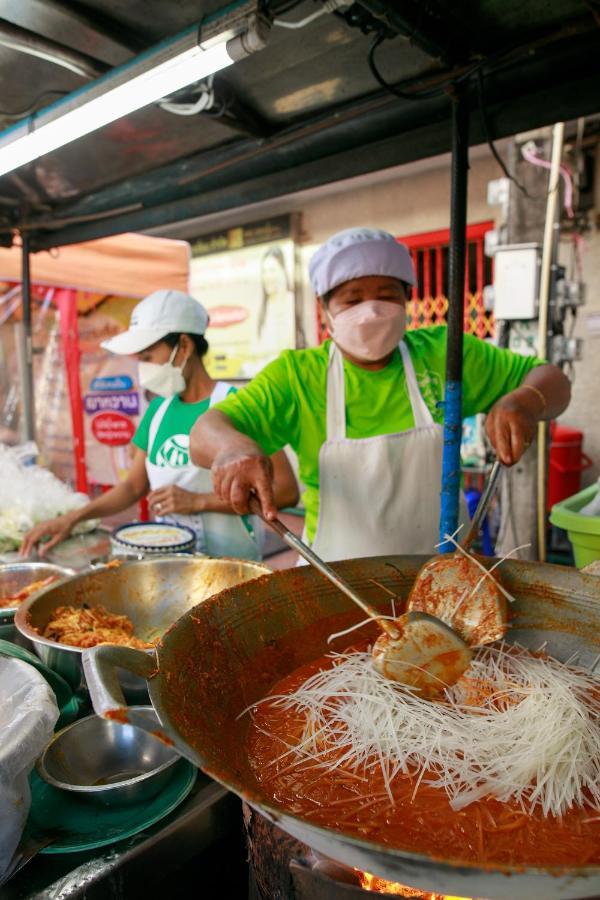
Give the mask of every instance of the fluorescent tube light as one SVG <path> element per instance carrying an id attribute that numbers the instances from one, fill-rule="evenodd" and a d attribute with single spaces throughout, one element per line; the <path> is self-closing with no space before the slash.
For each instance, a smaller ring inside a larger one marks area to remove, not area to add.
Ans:
<path id="1" fill-rule="evenodd" d="M 247 40 L 248 33 L 231 38 L 231 30 L 223 34 L 223 40 L 211 40 L 209 46 L 197 44 L 198 32 L 195 28 L 183 38 L 116 69 L 79 91 L 0 134 L 0 176 L 154 102 L 158 101 L 184 87 L 221 70 L 264 44 L 261 34 L 258 40 Z M 182 43 L 188 45 L 181 50 Z"/>

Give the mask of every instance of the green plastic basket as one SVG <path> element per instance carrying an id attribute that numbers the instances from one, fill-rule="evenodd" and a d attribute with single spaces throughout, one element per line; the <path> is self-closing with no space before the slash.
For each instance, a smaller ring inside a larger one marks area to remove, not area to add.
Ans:
<path id="1" fill-rule="evenodd" d="M 600 559 L 600 516 L 587 516 L 579 514 L 579 510 L 591 502 L 598 492 L 598 484 L 594 484 L 552 507 L 550 518 L 552 524 L 567 531 L 568 537 L 573 547 L 576 568 L 582 568 L 590 563 Z"/>

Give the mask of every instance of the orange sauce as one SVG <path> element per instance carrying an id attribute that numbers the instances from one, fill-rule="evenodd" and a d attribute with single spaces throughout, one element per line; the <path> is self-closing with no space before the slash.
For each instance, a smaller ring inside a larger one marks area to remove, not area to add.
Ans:
<path id="1" fill-rule="evenodd" d="M 333 772 L 325 772 L 311 761 L 285 752 L 300 739 L 305 722 L 303 713 L 284 709 L 269 700 L 253 710 L 254 719 L 249 731 L 249 757 L 255 776 L 266 793 L 286 810 L 320 825 L 403 850 L 426 854 L 436 858 L 489 866 L 497 865 L 566 867 L 600 863 L 600 813 L 590 808 L 574 809 L 561 818 L 544 817 L 541 811 L 524 812 L 518 804 L 502 803 L 490 797 L 473 803 L 457 813 L 451 808 L 444 790 L 430 785 L 417 784 L 416 775 L 397 775 L 392 782 L 393 804 L 386 792 L 383 776 L 377 769 L 365 772 L 342 765 Z M 276 684 L 270 694 L 292 694 L 311 675 L 332 665 L 330 657 L 324 657 L 299 669 Z"/>

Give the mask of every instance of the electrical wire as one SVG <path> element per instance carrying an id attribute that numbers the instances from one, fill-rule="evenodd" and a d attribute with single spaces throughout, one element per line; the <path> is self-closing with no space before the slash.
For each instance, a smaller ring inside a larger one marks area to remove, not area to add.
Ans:
<path id="1" fill-rule="evenodd" d="M 447 81 L 435 89 L 407 92 L 388 82 L 380 72 L 376 62 L 375 55 L 378 48 L 387 37 L 386 31 L 380 30 L 370 45 L 368 56 L 368 62 L 371 73 L 380 86 L 397 97 L 412 101 L 416 100 L 431 99 L 443 96 L 449 86 L 469 78 L 476 69 L 475 65 L 458 74 L 450 74 Z"/>
<path id="2" fill-rule="evenodd" d="M 386 81 L 378 70 L 375 59 L 375 54 L 378 47 L 382 44 L 385 39 L 385 34 L 381 31 L 373 40 L 370 46 L 368 56 L 368 62 L 371 73 L 380 86 L 397 97 L 404 99 L 415 99 L 414 95 L 401 91 Z"/>
<path id="3" fill-rule="evenodd" d="M 529 199 L 539 199 L 532 196 L 525 187 L 509 170 L 499 153 L 495 145 L 491 135 L 485 102 L 484 91 L 484 85 L 482 68 L 479 67 L 476 73 L 477 79 L 476 83 L 478 96 L 480 117 L 483 131 L 486 142 L 494 158 L 502 170 L 506 178 L 513 182 L 520 192 Z"/>
<path id="4" fill-rule="evenodd" d="M 206 80 L 194 86 L 196 90 L 200 89 L 201 93 L 197 100 L 189 102 L 170 100 L 164 100 L 159 103 L 160 108 L 172 114 L 183 116 L 192 116 L 202 114 L 215 118 L 220 118 L 227 115 L 231 111 L 236 99 L 232 90 L 223 82 L 219 81 L 219 93 L 217 94 L 214 85 L 214 75 L 210 75 Z"/>
<path id="5" fill-rule="evenodd" d="M 560 174 L 563 180 L 565 188 L 563 203 L 569 219 L 574 219 L 573 200 L 573 180 L 570 167 L 566 163 L 561 163 L 560 168 Z M 538 155 L 534 150 L 535 145 L 532 141 L 526 143 L 521 149 L 522 157 L 535 166 L 547 169 L 551 169 L 551 163 Z"/>
<path id="6" fill-rule="evenodd" d="M 320 8 L 304 18 L 298 21 L 288 21 L 277 17 L 272 20 L 273 25 L 288 29 L 296 30 L 304 27 L 315 20 L 326 14 L 335 12 L 344 6 L 348 4 L 349 0 L 324 0 L 324 5 Z"/>
<path id="7" fill-rule="evenodd" d="M 214 75 L 210 75 L 205 82 L 200 83 L 195 87 L 200 89 L 200 95 L 197 100 L 190 102 L 179 102 L 175 100 L 163 100 L 158 104 L 160 108 L 170 113 L 182 116 L 192 116 L 212 109 L 215 104 L 215 95 L 213 85 L 214 79 Z"/>
<path id="8" fill-rule="evenodd" d="M 28 108 L 15 112 L 0 110 L 0 117 L 10 119 L 16 120 L 24 118 L 35 112 L 44 98 L 51 96 L 64 96 L 70 92 L 61 90 L 47 90 L 40 94 Z"/>
<path id="9" fill-rule="evenodd" d="M 482 64 L 478 63 L 460 74 L 448 80 L 447 84 L 431 91 L 409 92 L 403 91 L 386 81 L 381 74 L 376 64 L 375 55 L 377 49 L 385 39 L 385 33 L 380 32 L 371 43 L 368 56 L 369 69 L 380 86 L 401 99 L 414 100 L 432 99 L 441 96 L 451 84 L 470 79 L 472 75 L 476 75 L 480 114 L 484 136 L 492 154 L 507 178 L 514 183 L 519 190 L 530 199 L 533 199 L 525 187 L 509 171 L 504 161 L 500 155 L 492 139 L 484 100 Z"/>
<path id="10" fill-rule="evenodd" d="M 370 46 L 368 54 L 368 65 L 373 76 L 380 86 L 398 98 L 408 100 L 416 100 L 433 99 L 444 95 L 452 86 L 475 76 L 479 109 L 484 137 L 493 156 L 507 179 L 511 181 L 524 196 L 531 200 L 539 200 L 544 198 L 531 195 L 527 189 L 510 171 L 496 148 L 491 133 L 484 95 L 484 76 L 483 69 L 484 61 L 479 61 L 461 72 L 448 74 L 448 79 L 435 89 L 419 91 L 406 91 L 395 85 L 388 82 L 381 73 L 376 62 L 375 55 L 378 48 L 388 36 L 385 30 L 381 29 L 377 33 Z M 504 55 L 500 52 L 496 57 Z"/>

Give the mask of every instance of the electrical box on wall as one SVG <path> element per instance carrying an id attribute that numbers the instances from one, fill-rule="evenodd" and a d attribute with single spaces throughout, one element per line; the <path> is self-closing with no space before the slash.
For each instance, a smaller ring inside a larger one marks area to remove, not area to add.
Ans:
<path id="1" fill-rule="evenodd" d="M 510 330 L 509 339 L 509 349 L 523 356 L 536 356 L 537 352 L 539 333 L 538 322 L 534 320 L 520 322 L 515 322 Z"/>
<path id="2" fill-rule="evenodd" d="M 524 244 L 502 245 L 498 246 L 494 254 L 494 315 L 497 320 L 527 320 L 536 318 L 538 313 L 539 281 L 541 258 L 541 245 L 534 243 L 522 243 Z"/>

